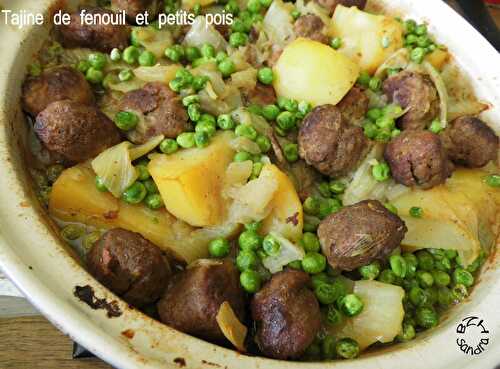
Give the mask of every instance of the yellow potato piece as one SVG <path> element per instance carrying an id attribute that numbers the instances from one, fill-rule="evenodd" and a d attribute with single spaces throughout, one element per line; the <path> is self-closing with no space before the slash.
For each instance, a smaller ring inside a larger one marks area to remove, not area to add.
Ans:
<path id="1" fill-rule="evenodd" d="M 358 64 L 362 70 L 374 73 L 381 64 L 392 54 L 403 46 L 403 27 L 401 23 L 389 16 L 371 14 L 360 10 L 355 7 L 349 8 L 338 4 L 332 19 L 332 31 L 333 35 L 342 39 L 342 45 L 339 51 Z"/>
<path id="2" fill-rule="evenodd" d="M 315 106 L 325 104 L 336 104 L 344 97 L 354 84 L 359 74 L 359 66 L 347 57 L 328 46 L 318 42 L 303 38 L 299 38 L 287 45 L 273 69 L 275 78 L 273 84 L 278 95 L 299 100 L 306 100 Z"/>
<path id="3" fill-rule="evenodd" d="M 303 226 L 303 212 L 302 205 L 294 186 L 290 178 L 273 164 L 266 164 L 262 170 L 261 175 L 270 175 L 277 179 L 278 183 L 278 188 L 271 202 L 272 209 L 270 214 L 264 219 L 261 230 L 263 234 L 267 234 L 271 232 L 275 232 L 292 241 L 297 242 L 301 239 Z"/>
<path id="4" fill-rule="evenodd" d="M 225 203 L 222 196 L 226 169 L 231 162 L 235 153 L 229 143 L 234 136 L 233 132 L 223 132 L 213 137 L 210 145 L 204 148 L 194 148 L 180 151 L 170 155 L 156 155 L 150 162 L 148 168 L 151 175 L 157 185 L 168 211 L 176 217 L 195 227 L 213 226 L 222 223 L 225 213 Z"/>
<path id="5" fill-rule="evenodd" d="M 440 49 L 436 49 L 431 53 L 426 56 L 426 60 L 434 66 L 437 70 L 441 70 L 449 59 L 450 56 L 448 52 Z"/>

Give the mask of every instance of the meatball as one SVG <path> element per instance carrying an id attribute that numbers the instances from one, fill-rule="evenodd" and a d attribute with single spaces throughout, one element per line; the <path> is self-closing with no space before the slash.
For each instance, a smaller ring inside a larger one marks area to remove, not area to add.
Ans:
<path id="1" fill-rule="evenodd" d="M 367 1 L 368 0 L 316 0 L 316 2 L 327 10 L 329 11 L 330 15 L 333 14 L 337 6 L 338 5 L 342 5 L 348 7 L 356 6 L 357 7 L 361 10 L 365 8 Z"/>
<path id="2" fill-rule="evenodd" d="M 161 321 L 166 324 L 185 333 L 214 342 L 224 342 L 224 336 L 216 320 L 216 316 L 222 303 L 226 301 L 230 304 L 238 319 L 243 322 L 245 318 L 245 295 L 240 285 L 239 278 L 239 272 L 231 261 L 200 260 L 194 265 L 174 276 L 170 282 L 165 293 L 157 306 Z"/>
<path id="3" fill-rule="evenodd" d="M 403 129 L 424 129 L 435 118 L 439 111 L 439 100 L 437 91 L 429 78 L 422 74 L 404 71 L 386 79 L 383 84 L 383 91 L 388 97 L 390 101 L 410 110 L 398 120 L 398 125 Z"/>
<path id="4" fill-rule="evenodd" d="M 96 49 L 104 52 L 108 52 L 115 48 L 123 49 L 128 46 L 130 33 L 130 28 L 125 25 L 120 25 L 106 24 L 99 22 L 92 24 L 83 23 L 79 12 L 70 14 L 70 23 L 67 25 L 63 24 L 57 26 L 61 42 L 65 48 L 73 48 L 80 47 Z M 99 8 L 86 9 L 87 14 L 116 18 L 117 14 L 107 9 Z"/>
<path id="5" fill-rule="evenodd" d="M 318 228 L 318 235 L 322 249 L 332 267 L 337 269 L 350 271 L 367 264 L 377 259 L 381 260 L 388 256 L 395 248 L 399 246 L 407 230 L 405 224 L 399 217 L 388 210 L 378 201 L 372 200 L 365 200 L 353 205 L 345 207 L 336 213 L 331 214 L 321 222 Z"/>
<path id="6" fill-rule="evenodd" d="M 259 83 L 257 83 L 254 89 L 250 91 L 245 95 L 245 99 L 248 104 L 265 105 L 274 104 L 276 101 L 276 94 L 274 88 L 270 85 L 266 85 Z"/>
<path id="7" fill-rule="evenodd" d="M 443 183 L 451 175 L 453 168 L 453 164 L 449 161 L 444 147 L 438 135 L 428 131 L 405 131 L 398 136 L 392 139 L 386 147 L 384 154 L 385 159 L 391 168 L 392 176 L 396 182 L 409 187 L 418 186 L 424 189 L 428 189 Z"/>
<path id="8" fill-rule="evenodd" d="M 104 233 L 91 249 L 87 257 L 88 270 L 95 278 L 112 291 L 134 306 L 139 307 L 155 302 L 161 295 L 166 287 L 171 274 L 170 266 L 160 249 L 137 233 L 116 227 Z"/>
<path id="9" fill-rule="evenodd" d="M 336 106 L 340 109 L 343 119 L 347 122 L 354 125 L 361 125 L 368 111 L 369 105 L 369 99 L 362 88 L 354 86 L 348 93 Z"/>
<path id="10" fill-rule="evenodd" d="M 259 292 L 255 294 L 251 303 L 252 317 L 256 324 L 256 341 L 262 353 L 266 356 L 277 359 L 292 359 L 300 357 L 314 340 L 321 327 L 321 315 L 318 302 L 314 294 L 308 287 L 310 283 L 310 278 L 304 271 L 289 269 L 273 275 L 271 280 L 267 282 Z"/>
<path id="11" fill-rule="evenodd" d="M 94 96 L 91 88 L 82 73 L 68 66 L 62 66 L 47 70 L 38 77 L 28 79 L 23 85 L 23 106 L 25 111 L 35 117 L 51 103 L 57 101 L 68 99 L 83 104 L 90 105 L 94 103 Z"/>
<path id="12" fill-rule="evenodd" d="M 317 170 L 326 175 L 334 177 L 345 175 L 354 168 L 364 154 L 368 146 L 368 142 L 361 128 L 347 124 L 342 118 L 340 110 L 336 107 L 332 105 L 327 104 L 316 107 L 305 118 L 300 128 L 298 137 L 299 153 L 301 158 L 305 159 L 308 164 L 314 166 Z"/>
<path id="13" fill-rule="evenodd" d="M 440 136 L 450 159 L 454 162 L 461 165 L 472 168 L 477 168 L 486 165 L 489 161 L 494 160 L 498 157 L 498 150 L 499 140 L 494 131 L 483 122 L 477 118 L 464 116 L 456 119 L 450 123 Z"/>
<path id="14" fill-rule="evenodd" d="M 64 100 L 51 103 L 37 116 L 34 128 L 37 135 L 46 148 L 51 152 L 62 157 L 70 163 L 78 163 L 94 157 L 107 148 L 120 142 L 120 134 L 114 123 L 110 120 L 94 106 L 86 105 L 68 100 Z"/>
<path id="15" fill-rule="evenodd" d="M 300 16 L 295 22 L 294 25 L 294 30 L 297 37 L 301 37 L 308 38 L 312 40 L 327 44 L 329 43 L 329 39 L 323 32 L 324 28 L 324 24 L 322 20 L 317 15 L 310 14 Z"/>
<path id="16" fill-rule="evenodd" d="M 135 111 L 144 114 L 144 119 L 132 130 L 127 133 L 128 138 L 135 143 L 144 143 L 154 136 L 161 135 L 170 138 L 175 138 L 181 133 L 191 129 L 191 125 L 188 120 L 188 116 L 179 97 L 171 90 L 166 86 L 158 82 L 152 82 L 147 84 L 141 89 L 131 91 L 124 95 L 119 104 L 119 109 L 125 111 Z"/>
<path id="17" fill-rule="evenodd" d="M 125 11 L 128 21 L 135 24 L 137 14 L 144 14 L 147 10 L 149 15 L 148 18 L 150 23 L 156 15 L 157 11 L 156 1 L 150 0 L 112 0 L 111 3 L 114 9 L 118 11 Z"/>

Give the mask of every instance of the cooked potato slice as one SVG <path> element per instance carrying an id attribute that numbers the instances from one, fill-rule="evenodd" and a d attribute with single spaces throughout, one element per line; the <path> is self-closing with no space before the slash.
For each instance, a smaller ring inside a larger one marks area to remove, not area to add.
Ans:
<path id="1" fill-rule="evenodd" d="M 345 319 L 344 323 L 338 327 L 331 328 L 332 333 L 339 338 L 349 337 L 357 341 L 361 350 L 376 342 L 388 343 L 392 341 L 401 330 L 404 316 L 404 311 L 402 301 L 404 295 L 404 291 L 401 287 L 376 281 L 363 280 L 354 282 L 354 287 L 353 292 L 360 297 L 364 304 L 363 311 L 358 315 L 349 319 Z"/>
<path id="2" fill-rule="evenodd" d="M 169 155 L 158 155 L 154 156 L 148 167 L 150 173 L 157 185 L 168 211 L 178 218 L 193 226 L 201 227 L 221 224 L 225 215 L 225 203 L 222 197 L 226 169 L 231 162 L 235 153 L 229 144 L 234 135 L 231 131 L 217 134 L 206 148 L 196 148 L 185 150 Z"/>
<path id="3" fill-rule="evenodd" d="M 268 173 L 277 179 L 278 183 L 278 188 L 271 202 L 272 211 L 264 220 L 261 229 L 263 233 L 267 234 L 271 232 L 275 232 L 292 241 L 298 242 L 302 236 L 303 222 L 303 210 L 300 200 L 293 184 L 287 175 L 280 171 L 275 165 L 270 164 L 265 165 L 261 173 L 265 175 Z"/>
<path id="4" fill-rule="evenodd" d="M 371 14 L 360 10 L 354 7 L 349 8 L 341 5 L 338 5 L 333 16 L 332 29 L 334 36 L 342 38 L 342 47 L 338 50 L 358 64 L 362 70 L 374 73 L 381 64 L 392 54 L 403 46 L 403 27 L 401 23 L 389 16 Z"/>
<path id="5" fill-rule="evenodd" d="M 274 68 L 275 79 L 273 85 L 278 95 L 299 100 L 305 100 L 314 105 L 329 104 L 335 105 L 344 97 L 354 84 L 359 74 L 359 66 L 344 55 L 321 43 L 300 37 L 285 48 Z"/>

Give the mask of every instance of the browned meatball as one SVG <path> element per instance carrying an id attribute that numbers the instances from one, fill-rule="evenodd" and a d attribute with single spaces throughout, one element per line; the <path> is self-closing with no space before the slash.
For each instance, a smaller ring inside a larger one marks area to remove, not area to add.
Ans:
<path id="1" fill-rule="evenodd" d="M 155 302 L 160 297 L 167 285 L 171 272 L 170 266 L 160 249 L 137 233 L 119 228 L 106 231 L 98 241 L 94 244 L 87 257 L 88 270 L 95 278 L 112 291 L 134 306 L 139 307 Z"/>
<path id="2" fill-rule="evenodd" d="M 310 279 L 306 272 L 290 269 L 273 275 L 272 277 L 254 297 L 251 303 L 252 317 L 257 325 L 256 340 L 262 353 L 266 356 L 277 359 L 291 359 L 300 357 L 314 340 L 321 327 L 321 316 L 318 302 L 314 294 L 308 287 L 310 283 Z"/>
<path id="3" fill-rule="evenodd" d="M 105 52 L 109 52 L 114 48 L 124 49 L 129 44 L 130 28 L 125 25 L 118 25 L 98 23 L 92 24 L 83 23 L 79 12 L 70 14 L 71 18 L 69 25 L 58 25 L 57 27 L 62 45 L 68 48 L 83 47 L 95 49 Z M 97 15 L 103 15 L 116 17 L 116 13 L 106 9 L 100 8 L 85 9 L 88 14 Z"/>
<path id="4" fill-rule="evenodd" d="M 308 38 L 312 40 L 327 44 L 329 43 L 329 38 L 323 33 L 324 29 L 324 24 L 322 20 L 317 15 L 310 14 L 300 16 L 295 22 L 294 25 L 294 30 L 297 37 L 301 37 Z"/>
<path id="5" fill-rule="evenodd" d="M 383 91 L 388 96 L 389 100 L 405 108 L 409 108 L 408 112 L 398 119 L 398 125 L 403 129 L 424 129 L 435 118 L 439 111 L 439 100 L 437 91 L 429 78 L 422 74 L 404 71 L 386 79 L 383 84 Z"/>
<path id="6" fill-rule="evenodd" d="M 477 168 L 486 165 L 489 161 L 494 160 L 498 157 L 498 149 L 499 141 L 498 137 L 492 129 L 479 119 L 465 116 L 456 119 L 450 123 L 441 135 L 441 139 L 447 151 L 449 158 L 454 162 L 461 165 L 472 168 Z"/>
<path id="7" fill-rule="evenodd" d="M 323 251 L 332 267 L 337 269 L 350 271 L 376 260 L 381 260 L 387 257 L 395 248 L 399 246 L 407 230 L 403 221 L 396 215 L 386 209 L 379 201 L 371 200 L 367 200 L 345 207 L 336 213 L 330 215 L 321 222 L 318 228 L 318 235 Z"/>
<path id="8" fill-rule="evenodd" d="M 365 8 L 367 1 L 368 0 L 317 0 L 315 1 L 331 13 L 329 14 L 333 14 L 337 6 L 338 5 L 342 5 L 348 7 L 356 6 L 357 7 L 361 10 Z"/>
<path id="9" fill-rule="evenodd" d="M 429 131 L 411 131 L 403 131 L 399 136 L 391 140 L 385 149 L 384 156 L 391 169 L 392 175 L 395 181 L 409 187 L 418 186 L 424 189 L 428 189 L 443 183 L 451 174 L 453 167 L 447 156 L 439 136 Z"/>
<path id="10" fill-rule="evenodd" d="M 47 149 L 52 152 L 61 156 L 70 163 L 78 163 L 94 157 L 107 148 L 120 142 L 120 134 L 114 123 L 110 120 L 94 106 L 85 105 L 68 100 L 63 100 L 52 103 L 37 116 L 34 129 L 39 138 Z"/>
<path id="11" fill-rule="evenodd" d="M 353 169 L 362 157 L 368 146 L 368 142 L 361 128 L 349 125 L 342 118 L 340 110 L 336 107 L 332 105 L 327 104 L 316 107 L 305 118 L 299 131 L 298 140 L 300 156 L 310 165 L 314 166 L 317 170 L 326 175 L 336 177 L 344 175 Z"/>
<path id="12" fill-rule="evenodd" d="M 276 102 L 276 94 L 274 88 L 270 85 L 266 85 L 259 83 L 257 83 L 254 89 L 250 91 L 246 94 L 245 99 L 248 104 L 264 105 L 273 104 Z"/>
<path id="13" fill-rule="evenodd" d="M 158 311 L 162 322 L 185 333 L 211 341 L 220 342 L 224 341 L 224 336 L 216 320 L 216 316 L 222 303 L 226 300 L 242 323 L 245 318 L 245 308 L 244 293 L 240 285 L 238 271 L 231 261 L 200 260 L 197 264 L 176 275 L 170 282 L 165 293 L 158 304 Z"/>
<path id="14" fill-rule="evenodd" d="M 175 138 L 181 133 L 191 129 L 191 125 L 188 120 L 188 116 L 179 97 L 175 93 L 162 83 L 156 82 L 152 82 L 147 84 L 141 89 L 131 91 L 124 95 L 119 104 L 119 109 L 125 111 L 135 111 L 144 114 L 144 119 L 137 125 L 135 129 L 127 133 L 128 138 L 135 143 L 143 143 L 157 135 L 163 135 L 169 138 Z"/>
<path id="15" fill-rule="evenodd" d="M 94 103 L 94 96 L 91 88 L 82 73 L 68 66 L 61 66 L 44 71 L 41 75 L 35 78 L 27 79 L 23 86 L 23 108 L 34 117 L 35 117 L 51 103 L 57 101 L 68 99 L 83 104 L 90 105 Z"/>
<path id="16" fill-rule="evenodd" d="M 141 13 L 144 14 L 147 10 L 149 15 L 148 20 L 152 21 L 157 14 L 157 10 L 156 1 L 152 0 L 112 0 L 111 3 L 114 9 L 118 11 L 125 11 L 128 21 L 135 24 L 136 16 Z"/>
<path id="17" fill-rule="evenodd" d="M 361 125 L 361 124 L 365 117 L 369 107 L 369 99 L 362 88 L 355 86 L 354 85 L 348 93 L 336 106 L 340 109 L 342 116 L 346 122 L 355 125 Z"/>

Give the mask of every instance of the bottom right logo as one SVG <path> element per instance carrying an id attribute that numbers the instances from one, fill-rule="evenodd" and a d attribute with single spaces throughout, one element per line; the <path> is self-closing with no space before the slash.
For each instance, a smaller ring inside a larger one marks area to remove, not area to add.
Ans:
<path id="1" fill-rule="evenodd" d="M 456 329 L 457 339 L 455 340 L 460 351 L 467 355 L 474 356 L 479 355 L 485 351 L 489 343 L 489 331 L 486 326 L 484 320 L 476 316 L 470 316 L 461 320 Z"/>

